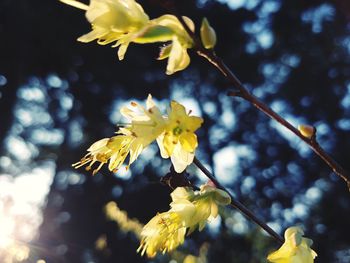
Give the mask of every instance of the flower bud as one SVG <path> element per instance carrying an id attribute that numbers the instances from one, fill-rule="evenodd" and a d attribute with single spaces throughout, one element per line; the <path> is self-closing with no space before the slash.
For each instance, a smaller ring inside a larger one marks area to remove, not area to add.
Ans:
<path id="1" fill-rule="evenodd" d="M 215 31 L 210 25 L 207 19 L 205 18 L 203 18 L 200 30 L 200 34 L 201 38 L 203 44 L 206 49 L 213 49 L 216 44 L 216 40 L 217 40 Z"/>
<path id="2" fill-rule="evenodd" d="M 316 130 L 313 126 L 307 125 L 298 125 L 298 129 L 303 136 L 308 138 L 311 139 L 315 134 Z"/>

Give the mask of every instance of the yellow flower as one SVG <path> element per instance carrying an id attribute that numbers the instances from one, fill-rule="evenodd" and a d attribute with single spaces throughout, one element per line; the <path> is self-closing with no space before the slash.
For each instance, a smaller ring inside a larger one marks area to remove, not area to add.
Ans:
<path id="1" fill-rule="evenodd" d="M 194 204 L 196 212 L 192 218 L 192 224 L 189 225 L 190 229 L 189 228 L 189 233 L 193 232 L 198 226 L 200 232 L 204 227 L 205 227 L 206 223 L 217 217 L 218 213 L 218 205 L 227 205 L 231 202 L 231 198 L 226 192 L 208 184 L 200 186 L 200 190 L 195 197 L 192 202 Z"/>
<path id="2" fill-rule="evenodd" d="M 143 255 L 146 251 L 147 257 L 154 257 L 159 252 L 165 253 L 171 251 L 183 243 L 186 232 L 186 228 L 195 212 L 195 206 L 188 200 L 194 196 L 194 193 L 191 189 L 182 187 L 177 187 L 171 194 L 173 202 L 169 211 L 158 214 L 154 217 L 146 224 L 141 233 L 142 238 L 140 246 L 138 250 Z"/>
<path id="3" fill-rule="evenodd" d="M 153 141 L 164 131 L 165 125 L 165 120 L 161 113 L 159 109 L 155 104 L 153 100 L 151 95 L 149 93 L 146 103 L 146 109 L 142 106 L 135 102 L 131 102 L 132 109 L 126 107 L 122 107 L 120 111 L 122 115 L 131 120 L 131 127 L 128 128 L 134 136 L 138 138 L 143 140 L 145 145 L 147 145 Z M 123 127 L 121 130 L 124 131 Z"/>
<path id="4" fill-rule="evenodd" d="M 115 42 L 117 43 L 112 47 L 119 47 L 118 56 L 121 61 L 124 57 L 125 53 L 129 44 L 133 40 L 144 31 L 145 27 L 149 21 L 149 18 L 141 6 L 133 0 L 90 0 L 90 4 L 86 5 L 75 0 L 60 0 L 60 1 L 81 9 L 86 10 L 86 18 L 92 25 L 92 31 L 78 38 L 78 41 L 86 43 L 97 39 L 99 44 L 103 45 Z"/>
<path id="5" fill-rule="evenodd" d="M 192 232 L 198 225 L 201 231 L 208 220 L 212 217 L 216 217 L 218 214 L 218 205 L 224 205 L 230 203 L 230 197 L 224 192 L 211 186 L 207 185 L 201 187 L 201 190 L 195 192 L 191 189 L 186 187 L 178 187 L 171 193 L 172 201 L 170 210 L 164 213 L 158 214 L 147 223 L 141 233 L 142 241 L 138 250 L 142 255 L 146 252 L 147 256 L 151 257 L 155 256 L 158 252 L 164 253 L 172 250 L 183 243 L 187 228 L 189 229 L 188 234 Z"/>
<path id="6" fill-rule="evenodd" d="M 315 251 L 310 248 L 312 244 L 312 240 L 303 237 L 304 233 L 300 227 L 289 227 L 285 232 L 285 241 L 283 245 L 276 251 L 268 255 L 267 259 L 271 262 L 278 263 L 313 263 L 314 259 L 317 255 Z"/>
<path id="7" fill-rule="evenodd" d="M 116 136 L 109 138 L 105 138 L 96 142 L 87 150 L 88 152 L 81 160 L 73 165 L 76 169 L 86 164 L 89 171 L 96 162 L 100 162 L 99 166 L 93 170 L 93 174 L 97 173 L 103 165 L 109 162 L 108 167 L 110 171 L 116 172 L 122 165 L 129 155 L 129 162 L 127 168 L 133 163 L 143 150 L 147 146 L 154 141 L 157 140 L 163 158 L 167 158 L 171 157 L 171 159 L 177 172 L 182 172 L 188 165 L 192 163 L 194 156 L 194 152 L 198 144 L 196 135 L 193 133 L 200 126 L 203 121 L 201 118 L 187 115 L 184 106 L 174 101 L 172 102 L 168 117 L 162 115 L 160 111 L 153 101 L 151 95 L 149 95 L 146 104 L 146 108 L 135 102 L 131 103 L 132 108 L 122 107 L 120 111 L 122 115 L 129 119 L 131 123 L 125 127 L 119 129 Z"/>
<path id="8" fill-rule="evenodd" d="M 184 238 L 186 233 L 186 229 L 183 224 L 183 222 L 177 213 L 169 211 L 170 212 L 166 212 L 158 214 L 149 221 L 144 227 L 141 233 L 142 238 L 140 246 L 138 250 L 143 256 L 145 252 L 148 257 L 153 257 L 159 252 L 165 253 L 171 251 L 184 242 Z"/>
<path id="9" fill-rule="evenodd" d="M 116 160 L 121 161 L 120 166 L 125 159 L 127 155 L 128 151 L 128 147 L 132 138 L 128 136 L 115 136 L 111 138 L 105 138 L 98 141 L 91 145 L 88 149 L 88 153 L 78 162 L 71 165 L 75 168 L 78 168 L 84 165 L 89 164 L 86 168 L 87 171 L 91 170 L 95 162 L 100 162 L 97 168 L 92 171 L 94 175 L 101 169 L 103 165 L 109 161 L 113 155 L 114 164 Z"/>
<path id="10" fill-rule="evenodd" d="M 170 157 L 175 169 L 175 171 L 179 173 L 183 171 L 187 166 L 193 162 L 195 151 L 198 145 L 197 137 L 194 132 L 201 126 L 203 119 L 199 117 L 191 116 L 188 115 L 184 106 L 175 101 L 172 101 L 168 116 L 168 120 L 166 125 L 164 134 L 158 137 L 157 141 L 163 158 L 168 158 Z"/>
<path id="11" fill-rule="evenodd" d="M 184 69 L 188 66 L 190 62 L 190 58 L 187 52 L 187 49 L 193 47 L 193 41 L 186 31 L 183 27 L 179 20 L 175 16 L 171 15 L 164 15 L 156 19 L 151 20 L 157 24 L 171 29 L 174 33 L 171 37 L 172 43 L 161 48 L 161 52 L 158 58 L 160 60 L 168 58 L 168 62 L 167 67 L 166 74 L 170 75 L 176 72 Z M 185 22 L 193 32 L 195 28 L 193 21 L 189 18 L 184 16 L 183 18 Z"/>
<path id="12" fill-rule="evenodd" d="M 86 5 L 76 0 L 59 0 L 62 2 L 75 7 L 86 11 L 86 17 L 92 26 L 92 31 L 78 38 L 77 40 L 85 43 L 97 40 L 99 44 L 104 45 L 114 43 L 113 47 L 119 47 L 118 53 L 118 57 L 121 61 L 124 57 L 128 47 L 131 42 L 142 44 L 146 43 L 167 42 L 171 41 L 172 43 L 162 48 L 161 53 L 158 59 L 162 59 L 169 58 L 166 73 L 169 74 L 185 69 L 190 63 L 190 59 L 186 49 L 193 47 L 193 41 L 177 18 L 172 15 L 164 15 L 155 19 L 151 20 L 140 5 L 133 0 L 90 0 L 90 4 Z M 186 23 L 193 32 L 194 30 L 194 23 L 189 17 L 183 17 Z"/>
<path id="13" fill-rule="evenodd" d="M 121 109 L 121 113 L 127 118 L 131 119 L 131 123 L 130 127 L 124 128 L 120 128 L 116 136 L 109 138 L 105 138 L 94 143 L 88 150 L 88 154 L 83 157 L 78 163 L 72 164 L 76 169 L 84 165 L 89 164 L 86 169 L 90 170 L 95 162 L 100 162 L 100 164 L 93 172 L 95 175 L 103 165 L 109 161 L 108 167 L 110 171 L 116 172 L 124 162 L 127 156 L 129 155 L 129 163 L 127 168 L 135 161 L 145 147 L 155 140 L 164 130 L 165 122 L 159 110 L 153 102 L 151 95 L 149 95 L 147 101 L 147 109 L 134 102 L 130 104 L 139 111 L 137 111 L 124 107 Z"/>

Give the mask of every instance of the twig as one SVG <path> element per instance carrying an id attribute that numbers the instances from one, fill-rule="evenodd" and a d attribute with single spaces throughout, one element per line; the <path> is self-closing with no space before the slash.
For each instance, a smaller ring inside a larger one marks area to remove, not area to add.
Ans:
<path id="1" fill-rule="evenodd" d="M 255 216 L 256 215 L 252 212 L 246 207 L 243 204 L 236 200 L 234 198 L 224 186 L 220 184 L 214 175 L 208 171 L 202 163 L 195 157 L 193 163 L 211 180 L 216 186 L 218 188 L 228 193 L 231 198 L 231 206 L 232 206 L 240 211 L 247 217 L 253 221 L 262 228 L 277 241 L 281 244 L 285 243 L 284 242 L 284 239 L 265 223 Z"/>
<path id="2" fill-rule="evenodd" d="M 221 72 L 233 85 L 239 92 L 233 92 L 228 94 L 228 96 L 238 96 L 244 99 L 252 104 L 252 105 L 265 114 L 276 121 L 289 130 L 302 140 L 331 168 L 333 172 L 345 181 L 350 192 L 350 177 L 347 171 L 340 165 L 322 148 L 314 137 L 310 138 L 303 136 L 299 131 L 299 130 L 286 120 L 253 95 L 246 89 L 240 81 L 235 75 L 227 66 L 222 59 L 217 56 L 216 55 L 213 50 L 205 49 L 198 37 L 191 30 L 185 22 L 182 16 L 177 13 L 175 8 L 172 8 L 172 10 L 175 15 L 181 23 L 186 31 L 194 41 L 194 47 L 199 55 L 205 58 Z"/>

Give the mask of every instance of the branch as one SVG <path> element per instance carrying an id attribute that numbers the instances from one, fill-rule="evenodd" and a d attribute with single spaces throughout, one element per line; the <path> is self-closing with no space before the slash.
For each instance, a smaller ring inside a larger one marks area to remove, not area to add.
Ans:
<path id="1" fill-rule="evenodd" d="M 197 54 L 205 58 L 221 72 L 238 91 L 229 93 L 228 96 L 238 96 L 249 102 L 259 110 L 272 119 L 276 121 L 289 130 L 307 144 L 332 170 L 337 175 L 346 182 L 347 186 L 350 192 L 350 177 L 347 171 L 340 165 L 322 148 L 314 137 L 310 138 L 303 136 L 299 131 L 299 130 L 286 120 L 249 92 L 235 75 L 227 66 L 222 59 L 217 56 L 216 55 L 213 50 L 205 49 L 198 37 L 191 30 L 185 22 L 182 16 L 177 13 L 175 8 L 172 8 L 172 11 L 181 23 L 186 31 L 191 37 L 194 43 L 194 47 L 197 51 Z"/>
<path id="2" fill-rule="evenodd" d="M 252 212 L 246 207 L 243 204 L 236 200 L 234 198 L 224 186 L 220 184 L 214 175 L 209 172 L 199 160 L 195 157 L 193 163 L 211 180 L 216 186 L 218 188 L 228 193 L 231 198 L 231 206 L 232 206 L 240 211 L 248 218 L 254 222 L 262 228 L 278 242 L 282 245 L 284 243 L 284 239 L 265 223 L 255 216 L 253 212 Z"/>

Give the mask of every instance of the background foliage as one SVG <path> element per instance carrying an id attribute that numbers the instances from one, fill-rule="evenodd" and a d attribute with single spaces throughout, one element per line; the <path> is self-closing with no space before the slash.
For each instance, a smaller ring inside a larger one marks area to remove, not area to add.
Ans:
<path id="1" fill-rule="evenodd" d="M 184 71 L 170 76 L 165 75 L 165 61 L 156 61 L 158 45 L 131 46 L 123 62 L 117 60 L 116 50 L 93 43 L 84 45 L 74 40 L 90 29 L 81 11 L 52 1 L 1 0 L 0 5 L 0 109 L 1 115 L 0 138 L 0 184 L 14 181 L 42 169 L 42 177 L 27 182 L 23 192 L 49 191 L 43 213 L 38 237 L 30 242 L 31 252 L 28 263 L 41 258 L 48 262 L 152 262 L 135 253 L 139 242 L 132 233 L 126 234 L 118 230 L 118 225 L 106 218 L 102 207 L 112 199 L 133 218 L 145 223 L 157 212 L 168 209 L 170 189 L 160 184 L 158 180 L 168 172 L 171 163 L 160 159 L 156 147 L 152 147 L 132 166 L 130 171 L 113 174 L 105 169 L 93 177 L 82 169 L 73 171 L 70 164 L 78 161 L 89 145 L 100 138 L 113 136 L 117 123 L 125 122 L 117 110 L 132 99 L 144 100 L 150 92 L 164 109 L 170 99 L 177 99 L 202 116 L 205 121 L 199 132 L 198 158 L 208 165 L 237 198 L 280 232 L 292 224 L 301 224 L 305 226 L 307 236 L 314 240 L 314 249 L 318 254 L 317 262 L 350 262 L 349 237 L 346 230 L 350 221 L 349 194 L 343 182 L 331 173 L 330 169 L 300 141 L 242 100 L 225 97 L 230 87 L 224 78 L 204 60 L 191 53 L 191 66 Z M 207 16 L 218 35 L 217 52 L 251 91 L 294 124 L 305 123 L 316 125 L 319 142 L 349 171 L 350 169 L 348 153 L 350 148 L 349 132 L 350 128 L 350 43 L 349 30 L 350 4 L 345 0 L 294 0 L 200 1 L 175 1 L 181 13 L 194 19 L 198 29 L 202 17 Z M 192 235 L 179 250 L 196 255 L 204 242 L 209 243 L 208 262 L 264 262 L 267 252 L 277 247 L 274 242 L 235 211 L 227 209 L 222 218 L 201 233 Z M 167 12 L 153 0 L 140 1 L 150 18 Z M 199 183 L 205 179 L 194 167 L 188 170 L 191 181 Z M 96 249 L 95 242 L 102 235 L 106 235 L 107 247 L 102 250 Z M 169 257 L 158 257 L 153 262 L 168 262 Z M 3 205 L 9 202 L 6 196 L 1 195 Z M 45 181 L 49 189 L 39 186 Z"/>

